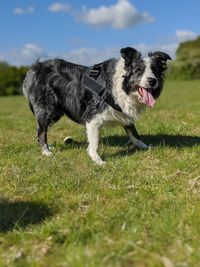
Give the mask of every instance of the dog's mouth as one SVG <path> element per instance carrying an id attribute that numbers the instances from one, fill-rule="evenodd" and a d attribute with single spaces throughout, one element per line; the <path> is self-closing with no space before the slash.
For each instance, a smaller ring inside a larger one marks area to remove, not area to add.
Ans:
<path id="1" fill-rule="evenodd" d="M 152 89 L 150 88 L 145 88 L 138 86 L 137 87 L 137 91 L 139 95 L 138 97 L 138 101 L 145 104 L 147 107 L 152 108 L 154 105 L 156 101 L 155 100 L 152 94 Z"/>

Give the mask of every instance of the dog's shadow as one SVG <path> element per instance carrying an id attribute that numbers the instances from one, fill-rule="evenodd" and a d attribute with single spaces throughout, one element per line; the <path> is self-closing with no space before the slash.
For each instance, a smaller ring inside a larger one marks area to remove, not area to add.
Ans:
<path id="1" fill-rule="evenodd" d="M 158 134 L 156 135 L 142 135 L 140 136 L 142 141 L 146 144 L 151 146 L 152 147 L 159 147 L 157 146 L 168 147 L 181 148 L 188 147 L 190 148 L 197 145 L 200 145 L 200 137 L 196 136 L 176 135 L 162 134 Z M 112 147 L 124 147 L 124 150 L 120 149 L 116 154 L 112 155 L 110 155 L 111 157 L 120 156 L 126 156 L 132 154 L 139 149 L 130 145 L 131 146 L 128 146 L 128 142 L 129 140 L 128 136 L 124 135 L 116 136 L 111 135 L 111 136 L 104 137 L 100 138 L 100 145 L 101 143 L 105 146 Z M 72 149 L 76 147 L 81 147 L 86 148 L 87 146 L 87 142 L 80 142 L 75 140 L 71 140 L 70 144 L 65 144 L 59 145 L 59 149 L 62 150 Z"/>
<path id="2" fill-rule="evenodd" d="M 196 145 L 200 145 L 200 137 L 196 136 L 173 135 L 164 134 L 160 134 L 156 135 L 141 135 L 140 137 L 141 139 L 145 144 L 155 146 L 153 147 L 160 146 L 165 146 L 179 148 L 188 147 L 192 147 Z M 105 145 L 116 146 L 123 146 L 127 143 L 128 139 L 127 136 L 109 136 L 105 138 L 103 138 L 103 142 Z"/>
<path id="3" fill-rule="evenodd" d="M 200 145 L 200 137 L 196 136 L 175 135 L 163 134 L 159 134 L 155 135 L 141 135 L 140 138 L 142 141 L 148 145 L 151 145 L 155 147 L 158 146 L 165 146 L 179 148 L 188 147 L 192 147 L 196 145 Z M 128 136 L 124 135 L 113 135 L 109 136 L 100 138 L 100 143 L 103 143 L 103 145 L 110 146 L 115 146 L 122 147 L 126 146 L 129 140 Z M 82 147 L 87 147 L 87 143 L 88 142 L 84 141 L 71 140 L 69 144 L 59 144 L 59 149 L 64 150 L 69 148 Z"/>
<path id="4" fill-rule="evenodd" d="M 48 217 L 53 215 L 53 211 L 46 204 L 38 202 L 28 201 L 23 201 L 19 200 L 15 201 L 11 201 L 4 199 L 0 199 L 0 233 L 5 233 L 9 231 L 11 231 L 15 229 L 25 228 L 30 225 L 40 224 L 41 223 Z"/>
<path id="5" fill-rule="evenodd" d="M 163 134 L 159 134 L 157 135 L 141 135 L 140 137 L 143 142 L 148 145 L 151 145 L 152 149 L 154 147 L 162 146 L 160 147 L 168 147 L 181 148 L 188 147 L 190 148 L 200 144 L 200 137 L 196 136 L 173 135 Z M 125 147 L 125 149 L 120 149 L 118 152 L 113 155 L 110 156 L 112 157 L 121 156 L 125 156 L 133 154 L 134 152 L 138 150 L 143 151 L 133 146 L 126 146 L 128 141 L 128 137 L 126 136 L 109 136 L 105 138 L 103 138 L 103 142 L 105 145 L 112 146 Z"/>

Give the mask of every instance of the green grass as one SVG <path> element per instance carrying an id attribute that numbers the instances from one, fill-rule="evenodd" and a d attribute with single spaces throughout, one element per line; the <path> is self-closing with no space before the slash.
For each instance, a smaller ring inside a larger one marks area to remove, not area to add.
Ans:
<path id="1" fill-rule="evenodd" d="M 153 267 L 157 266 L 172 267 L 196 267 L 200 266 L 200 145 L 200 81 L 184 82 L 167 81 L 162 95 L 155 108 L 144 113 L 137 123 L 137 127 L 146 143 L 152 144 L 152 148 L 148 151 L 137 150 L 126 146 L 127 138 L 121 128 L 103 129 L 101 133 L 100 148 L 100 154 L 108 163 L 102 167 L 95 165 L 86 154 L 87 143 L 84 128 L 64 118 L 49 131 L 49 142 L 53 144 L 55 156 L 51 158 L 42 157 L 35 136 L 35 122 L 28 108 L 26 100 L 22 97 L 0 97 L 0 266 L 8 266 L 77 267 L 81 266 L 96 267 L 127 267 L 131 266 L 142 267 Z M 76 141 L 64 147 L 63 140 L 68 135 L 72 136 Z"/>

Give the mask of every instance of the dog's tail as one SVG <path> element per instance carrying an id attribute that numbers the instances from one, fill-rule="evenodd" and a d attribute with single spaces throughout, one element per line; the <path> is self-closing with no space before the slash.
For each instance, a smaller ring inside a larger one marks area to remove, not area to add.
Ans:
<path id="1" fill-rule="evenodd" d="M 23 83 L 23 87 L 22 90 L 25 97 L 29 98 L 30 93 L 30 89 L 34 82 L 36 73 L 42 68 L 42 64 L 43 63 L 39 62 L 39 58 L 30 68 L 30 69 L 27 73 Z"/>
<path id="2" fill-rule="evenodd" d="M 23 87 L 22 90 L 25 97 L 29 98 L 30 88 L 33 82 L 33 81 L 35 74 L 33 70 L 29 70 L 27 73 L 23 83 Z"/>

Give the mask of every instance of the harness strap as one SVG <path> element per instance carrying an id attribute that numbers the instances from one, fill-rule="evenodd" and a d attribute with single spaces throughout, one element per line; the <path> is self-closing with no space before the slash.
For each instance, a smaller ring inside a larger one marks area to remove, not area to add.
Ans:
<path id="1" fill-rule="evenodd" d="M 87 90 L 88 90 L 92 93 L 96 93 L 94 94 L 97 95 L 101 97 L 102 97 L 105 91 L 105 87 L 104 87 L 96 81 L 89 76 L 88 75 L 84 75 L 83 82 L 83 83 Z"/>
<path id="2" fill-rule="evenodd" d="M 102 74 L 102 70 L 100 66 L 98 65 L 94 65 L 94 66 L 90 68 L 88 73 L 83 75 L 83 84 L 88 91 L 98 97 L 100 100 L 105 102 L 113 108 L 118 111 L 122 112 L 122 110 L 119 105 L 115 103 L 115 101 L 112 96 L 109 92 L 108 93 L 104 84 L 105 83 L 103 79 L 103 86 L 102 84 L 98 82 L 99 75 Z M 101 80 L 102 82 L 102 78 L 101 76 Z"/>

